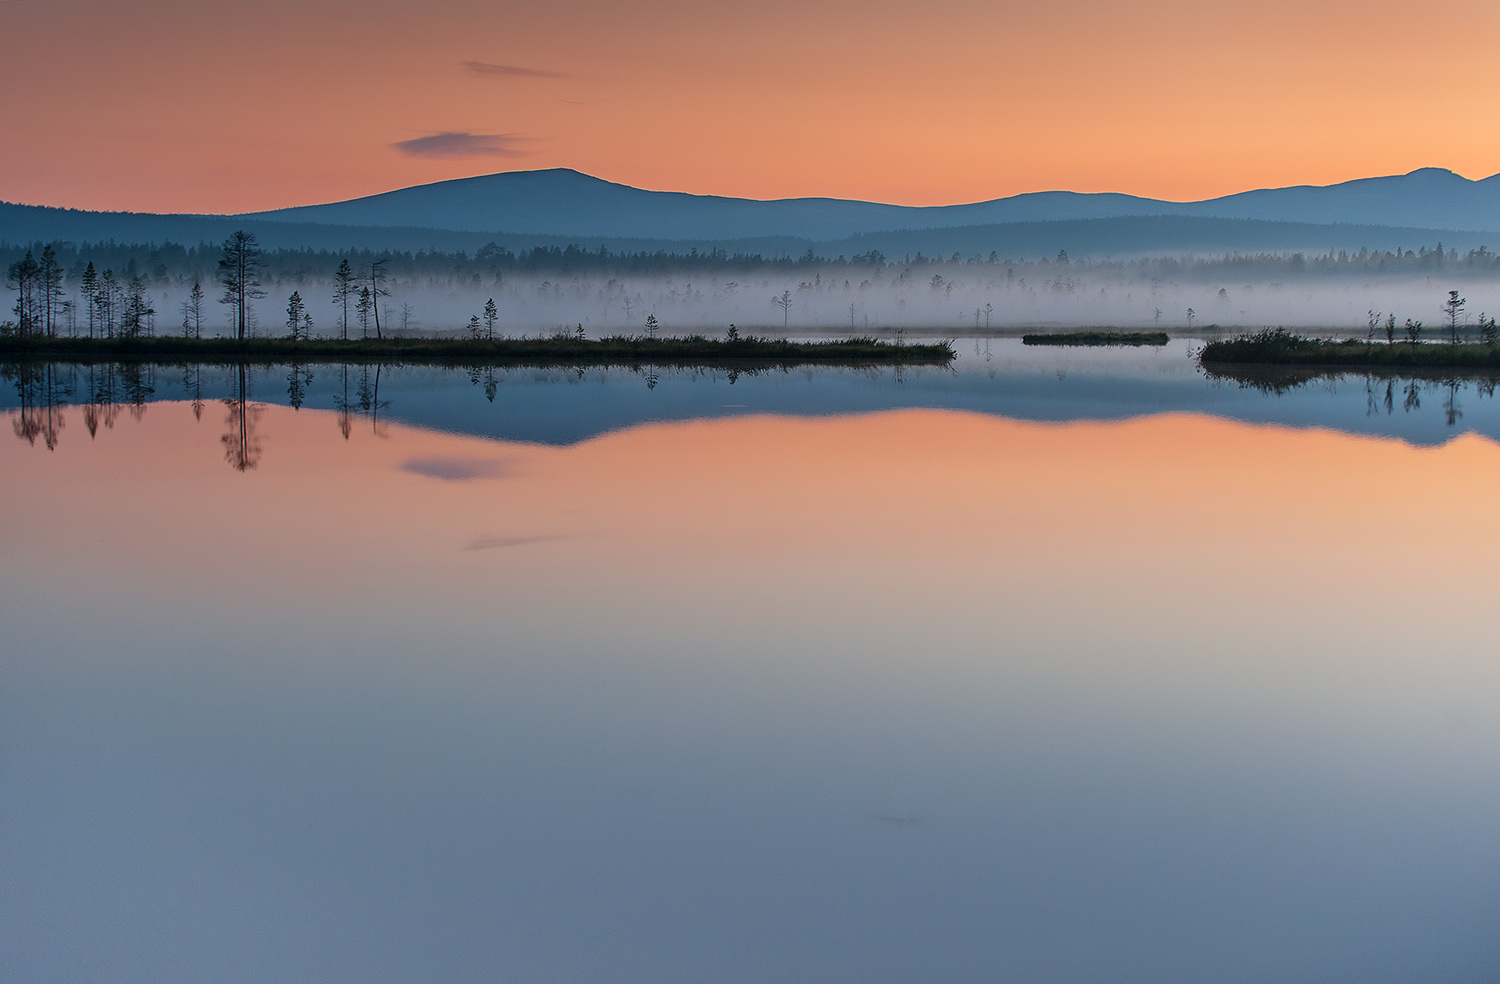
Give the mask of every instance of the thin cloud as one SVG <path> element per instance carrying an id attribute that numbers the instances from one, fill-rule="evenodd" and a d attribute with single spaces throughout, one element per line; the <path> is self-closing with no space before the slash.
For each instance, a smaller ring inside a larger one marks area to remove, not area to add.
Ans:
<path id="1" fill-rule="evenodd" d="M 408 156 L 437 158 L 475 156 L 522 156 L 526 153 L 516 147 L 517 138 L 510 134 L 480 134 L 450 131 L 393 143 L 391 147 Z"/>
<path id="2" fill-rule="evenodd" d="M 528 78 L 551 79 L 568 79 L 574 77 L 569 74 L 517 66 L 497 64 L 477 61 L 465 61 L 464 65 L 472 75 L 484 78 Z"/>

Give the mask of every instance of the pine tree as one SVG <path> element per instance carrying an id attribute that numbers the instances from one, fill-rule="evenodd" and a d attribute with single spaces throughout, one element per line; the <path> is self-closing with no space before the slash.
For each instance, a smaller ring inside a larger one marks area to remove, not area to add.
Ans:
<path id="1" fill-rule="evenodd" d="M 293 342 L 302 338 L 302 325 L 305 307 L 299 291 L 294 291 L 288 300 L 287 317 L 288 336 Z"/>
<path id="2" fill-rule="evenodd" d="M 88 329 L 90 338 L 94 338 L 96 326 L 96 318 L 98 306 L 97 298 L 100 286 L 99 277 L 92 261 L 89 261 L 80 281 L 80 287 L 83 294 L 83 301 L 88 310 Z"/>
<path id="3" fill-rule="evenodd" d="M 498 311 L 494 299 L 490 297 L 487 301 L 484 308 L 484 315 L 485 335 L 487 340 L 493 341 L 495 336 L 495 329 L 498 319 Z"/>
<path id="4" fill-rule="evenodd" d="M 219 265 L 219 279 L 224 288 L 221 302 L 231 307 L 235 337 L 242 341 L 248 338 L 253 327 L 252 300 L 265 296 L 258 278 L 261 251 L 253 233 L 238 230 L 225 240 Z"/>
<path id="5" fill-rule="evenodd" d="M 201 339 L 202 304 L 204 297 L 201 281 L 195 279 L 187 297 L 182 306 L 183 314 L 183 332 L 185 338 L 194 339 Z"/>
<path id="6" fill-rule="evenodd" d="M 361 286 L 356 305 L 356 316 L 361 329 L 361 338 L 367 338 L 370 325 L 372 306 L 372 296 L 369 286 Z"/>
<path id="7" fill-rule="evenodd" d="M 59 310 L 63 294 L 64 272 L 57 259 L 56 250 L 48 243 L 43 250 L 38 272 L 39 276 L 41 329 L 49 337 L 56 337 L 56 316 Z"/>
<path id="8" fill-rule="evenodd" d="M 355 277 L 348 260 L 344 258 L 334 274 L 335 286 L 333 302 L 341 307 L 340 329 L 343 340 L 348 340 L 350 298 L 356 295 L 353 285 Z"/>

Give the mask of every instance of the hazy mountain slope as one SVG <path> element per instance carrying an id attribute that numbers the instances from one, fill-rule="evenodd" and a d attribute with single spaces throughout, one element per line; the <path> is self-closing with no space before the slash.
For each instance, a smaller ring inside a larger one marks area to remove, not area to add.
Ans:
<path id="1" fill-rule="evenodd" d="M 824 241 L 889 230 L 947 228 L 1005 223 L 1165 215 L 1473 231 L 1500 229 L 1500 175 L 1474 182 L 1448 171 L 1429 167 L 1404 175 L 1356 180 L 1335 185 L 1256 190 L 1201 202 L 1177 203 L 1117 194 L 1042 192 L 964 205 L 919 207 L 819 198 L 764 201 L 641 190 L 563 169 L 503 173 L 423 185 L 351 201 L 249 214 L 242 218 L 334 224 L 418 227 L 483 232 L 502 230 L 585 239 L 618 237 L 717 241 L 778 236 Z"/>
<path id="2" fill-rule="evenodd" d="M 1152 254 L 1345 250 L 1431 247 L 1441 240 L 1445 246 L 1465 250 L 1484 245 L 1500 245 L 1500 232 L 1456 232 L 1451 230 L 1168 216 L 1122 217 L 982 224 L 947 228 L 890 230 L 824 240 L 788 237 L 671 240 L 634 237 L 568 237 L 505 232 L 469 232 L 424 228 L 294 223 L 233 217 L 90 212 L 0 203 L 0 243 L 13 247 L 42 241 L 216 244 L 237 227 L 253 231 L 266 248 L 329 250 L 475 251 L 491 240 L 514 251 L 579 244 L 592 251 L 603 245 L 612 251 L 684 253 L 714 249 L 771 257 L 803 255 L 810 248 L 823 257 L 852 256 L 876 250 L 895 260 L 921 252 L 928 257 L 998 253 L 1001 258 L 1051 257 L 1063 249 L 1075 258 Z"/>

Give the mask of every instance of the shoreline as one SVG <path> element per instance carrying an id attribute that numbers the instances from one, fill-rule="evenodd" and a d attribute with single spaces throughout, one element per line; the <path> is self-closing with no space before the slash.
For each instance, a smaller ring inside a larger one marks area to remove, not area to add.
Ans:
<path id="1" fill-rule="evenodd" d="M 893 343 L 868 337 L 821 341 L 799 341 L 750 337 L 731 340 L 693 336 L 652 339 L 636 336 L 617 336 L 591 340 L 568 336 L 491 340 L 428 338 L 290 340 L 285 338 L 250 339 L 161 337 L 145 339 L 92 339 L 16 336 L 0 338 L 0 361 L 95 363 L 123 361 L 216 364 L 254 363 L 285 364 L 318 362 L 467 364 L 551 366 L 570 365 L 794 366 L 799 365 L 947 365 L 956 355 L 950 343 Z"/>

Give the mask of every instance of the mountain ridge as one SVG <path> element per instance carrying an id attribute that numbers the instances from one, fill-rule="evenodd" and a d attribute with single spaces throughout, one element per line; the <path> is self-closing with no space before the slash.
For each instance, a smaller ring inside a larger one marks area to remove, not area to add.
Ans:
<path id="1" fill-rule="evenodd" d="M 869 233 L 1042 221 L 1152 216 L 1170 216 L 1478 231 L 1500 229 L 1500 174 L 1472 181 L 1443 168 L 1428 167 L 1402 174 L 1361 178 L 1334 184 L 1255 189 L 1199 201 L 1177 202 L 1113 192 L 1041 191 L 978 202 L 937 206 L 911 206 L 824 197 L 762 200 L 642 189 L 563 168 L 503 172 L 423 184 L 339 202 L 239 214 L 239 218 L 338 225 L 424 227 L 470 232 L 500 231 L 529 235 L 687 240 L 728 240 L 783 236 L 816 241 L 836 240 Z"/>

